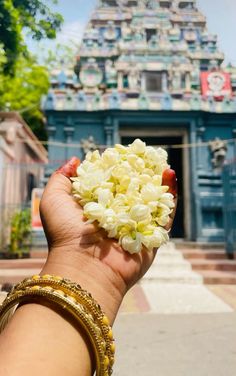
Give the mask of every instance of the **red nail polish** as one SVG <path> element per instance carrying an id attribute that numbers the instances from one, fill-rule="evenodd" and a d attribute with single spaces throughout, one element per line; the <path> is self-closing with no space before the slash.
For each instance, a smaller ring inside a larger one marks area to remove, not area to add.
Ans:
<path id="1" fill-rule="evenodd" d="M 65 176 L 69 178 L 74 176 L 75 178 L 77 169 L 80 164 L 80 160 L 76 157 L 72 157 L 67 163 L 59 168 L 56 172 L 57 173 L 63 174 Z"/>
<path id="2" fill-rule="evenodd" d="M 162 185 L 163 185 L 169 186 L 169 191 L 167 191 L 175 196 L 173 197 L 176 197 L 178 193 L 178 191 L 177 180 L 175 171 L 171 169 L 168 169 L 164 171 L 162 177 Z"/>

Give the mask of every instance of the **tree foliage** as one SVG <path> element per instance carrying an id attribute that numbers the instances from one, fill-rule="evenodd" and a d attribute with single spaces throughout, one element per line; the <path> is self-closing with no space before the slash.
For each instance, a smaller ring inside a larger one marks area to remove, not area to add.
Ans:
<path id="1" fill-rule="evenodd" d="M 14 73 L 15 63 L 21 53 L 27 55 L 27 49 L 24 43 L 23 32 L 30 34 L 33 39 L 40 40 L 44 38 L 54 39 L 63 21 L 63 17 L 59 14 L 50 10 L 50 7 L 46 4 L 46 0 L 0 0 L 0 41 L 5 52 L 6 58 L 4 69 L 5 73 Z M 56 3 L 56 0 L 51 0 L 52 5 Z"/>
<path id="2" fill-rule="evenodd" d="M 72 40 L 68 40 L 67 44 L 56 43 L 53 49 L 54 50 L 45 49 L 41 49 L 41 53 L 40 54 L 43 62 L 45 66 L 47 66 L 49 70 L 52 70 L 61 66 L 65 66 L 69 67 L 74 68 L 74 67 L 76 63 L 76 57 L 79 53 L 80 44 Z"/>
<path id="3" fill-rule="evenodd" d="M 46 94 L 49 88 L 49 83 L 48 74 L 46 68 L 38 65 L 34 58 L 30 57 L 25 58 L 23 56 L 17 61 L 15 70 L 16 74 L 14 76 L 4 75 L 0 75 L 2 83 L 0 90 L 0 106 L 1 110 L 9 111 L 18 111 L 23 117 L 38 137 L 45 140 L 46 136 L 43 121 L 43 116 L 40 110 L 40 104 L 42 95 Z"/>
<path id="4" fill-rule="evenodd" d="M 58 0 L 0 0 L 0 110 L 7 111 L 18 111 L 30 126 L 34 132 L 41 140 L 46 138 L 43 115 L 40 109 L 41 96 L 47 93 L 49 86 L 49 81 L 47 69 L 37 63 L 36 59 L 32 57 L 28 50 L 23 37 L 28 33 L 33 39 L 40 40 L 44 38 L 52 39 L 56 37 L 56 32 L 60 29 L 63 19 L 61 15 L 51 10 L 49 3 L 56 4 Z"/>

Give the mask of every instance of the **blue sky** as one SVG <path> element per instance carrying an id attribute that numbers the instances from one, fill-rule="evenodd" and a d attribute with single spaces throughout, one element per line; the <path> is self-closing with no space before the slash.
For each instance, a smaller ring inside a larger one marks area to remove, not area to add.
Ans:
<path id="1" fill-rule="evenodd" d="M 219 44 L 221 51 L 225 53 L 226 61 L 234 63 L 236 66 L 236 43 L 235 39 L 236 31 L 236 0 L 197 0 L 198 8 L 206 15 L 208 22 L 208 28 L 212 33 L 216 33 L 218 36 Z M 67 44 L 69 40 L 77 41 L 79 42 L 85 26 L 96 3 L 96 0 L 59 0 L 55 9 L 62 14 L 65 20 L 62 30 L 58 35 L 57 40 L 61 43 Z M 47 47 L 52 49 L 55 44 L 55 40 L 54 42 L 46 43 Z M 30 43 L 30 45 L 34 51 L 39 49 L 34 42 L 34 44 Z"/>

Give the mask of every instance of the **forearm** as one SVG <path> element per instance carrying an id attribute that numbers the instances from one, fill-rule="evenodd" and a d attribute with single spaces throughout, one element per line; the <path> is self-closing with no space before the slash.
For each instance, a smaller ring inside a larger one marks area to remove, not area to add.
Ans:
<path id="1" fill-rule="evenodd" d="M 39 304 L 27 304 L 18 309 L 7 327 L 0 338 L 0 375 L 4 376 L 8 375 L 13 376 L 29 376 L 33 374 L 37 376 L 43 375 L 48 376 L 67 376 L 81 375 L 90 376 L 92 373 L 92 359 L 89 351 L 89 347 L 83 334 L 76 329 L 69 320 L 64 318 L 54 310 Z"/>
<path id="2" fill-rule="evenodd" d="M 90 376 L 95 368 L 95 364 L 93 358 L 93 353 L 87 338 L 80 327 L 75 327 L 71 321 L 66 317 L 52 308 L 39 304 L 28 304 L 19 308 L 9 324 L 0 338 L 0 376 L 31 375 L 33 368 L 35 376 L 43 374 L 48 376 L 61 375 L 71 376 L 76 375 Z M 121 285 L 115 286 L 110 279 L 109 270 L 101 272 L 88 266 L 87 262 L 82 258 L 73 254 L 69 258 L 67 253 L 65 261 L 63 253 L 52 252 L 41 274 L 45 274 L 60 275 L 80 284 L 85 289 L 90 292 L 99 303 L 111 322 L 113 323 L 123 296 Z"/>

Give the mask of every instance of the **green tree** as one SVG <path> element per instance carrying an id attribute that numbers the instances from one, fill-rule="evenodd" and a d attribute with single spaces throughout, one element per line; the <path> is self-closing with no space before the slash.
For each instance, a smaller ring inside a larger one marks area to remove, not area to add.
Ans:
<path id="1" fill-rule="evenodd" d="M 6 61 L 4 65 L 4 72 L 7 73 L 14 74 L 15 65 L 16 61 L 21 54 L 27 55 L 27 49 L 24 43 L 23 31 L 31 35 L 32 39 L 40 40 L 44 38 L 53 39 L 56 37 L 56 33 L 60 28 L 64 18 L 59 14 L 52 11 L 48 5 L 46 0 L 0 0 L 0 41 L 5 52 L 6 57 Z M 56 4 L 58 0 L 51 0 L 51 4 Z"/>
<path id="2" fill-rule="evenodd" d="M 46 135 L 43 122 L 43 116 L 40 110 L 40 104 L 42 95 L 46 94 L 49 88 L 49 83 L 48 74 L 46 68 L 37 64 L 36 60 L 31 57 L 24 58 L 23 56 L 17 60 L 15 71 L 17 73 L 13 76 L 5 75 L 0 75 L 1 79 L 0 96 L 0 109 L 7 111 L 18 111 L 30 126 L 34 132 L 41 140 L 46 139 Z"/>
<path id="3" fill-rule="evenodd" d="M 40 109 L 41 96 L 47 93 L 49 86 L 49 79 L 47 69 L 37 63 L 36 59 L 32 57 L 28 50 L 23 37 L 28 33 L 33 39 L 40 40 L 44 38 L 52 39 L 56 37 L 56 33 L 60 28 L 64 18 L 59 14 L 51 10 L 47 3 L 56 4 L 58 0 L 0 0 L 0 110 L 10 111 L 19 111 L 36 135 L 42 140 L 46 140 L 46 133 L 44 123 L 43 115 Z"/>
<path id="4" fill-rule="evenodd" d="M 54 50 L 49 49 L 41 48 L 40 54 L 44 65 L 47 66 L 50 71 L 63 65 L 68 67 L 74 68 L 76 64 L 76 55 L 78 55 L 79 54 L 80 44 L 72 40 L 68 40 L 67 44 L 56 43 L 53 49 Z"/>

